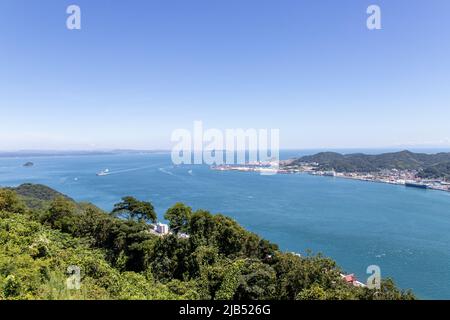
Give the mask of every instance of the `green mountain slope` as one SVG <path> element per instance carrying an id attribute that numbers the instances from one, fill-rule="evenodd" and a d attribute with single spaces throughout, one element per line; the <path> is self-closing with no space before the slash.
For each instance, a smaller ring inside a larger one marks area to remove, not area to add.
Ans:
<path id="1" fill-rule="evenodd" d="M 338 172 L 376 172 L 385 169 L 412 170 L 417 170 L 421 175 L 423 171 L 430 178 L 450 177 L 450 153 L 439 153 L 435 154 L 415 153 L 408 151 L 401 151 L 401 152 L 378 154 L 380 155 L 370 155 L 358 153 L 352 154 L 342 154 L 331 152 L 324 152 L 309 156 L 305 156 L 297 159 L 291 164 L 312 163 L 317 163 L 319 170 L 335 170 Z"/>

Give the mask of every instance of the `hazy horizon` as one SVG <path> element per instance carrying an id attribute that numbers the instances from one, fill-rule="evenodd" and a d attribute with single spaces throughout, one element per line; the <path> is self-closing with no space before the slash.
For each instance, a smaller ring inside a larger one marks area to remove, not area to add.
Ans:
<path id="1" fill-rule="evenodd" d="M 450 147 L 434 146 L 424 146 L 420 147 L 408 146 L 400 146 L 396 147 L 346 147 L 314 148 L 281 148 L 280 151 L 311 151 L 324 152 L 331 151 L 329 152 L 349 151 L 353 150 L 358 151 L 380 151 L 380 153 L 389 152 L 399 152 L 403 151 L 420 152 L 450 152 Z M 113 149 L 103 148 L 97 149 L 16 149 L 18 150 L 12 149 L 10 150 L 0 149 L 0 154 L 17 153 L 70 153 L 92 153 L 99 152 L 97 153 L 126 152 L 150 152 L 159 153 L 157 152 L 169 153 L 173 151 L 170 149 L 145 149 L 123 148 L 115 148 Z M 254 151 L 256 150 L 236 150 L 234 152 L 243 151 Z M 192 152 L 202 152 L 205 150 L 192 150 Z"/>

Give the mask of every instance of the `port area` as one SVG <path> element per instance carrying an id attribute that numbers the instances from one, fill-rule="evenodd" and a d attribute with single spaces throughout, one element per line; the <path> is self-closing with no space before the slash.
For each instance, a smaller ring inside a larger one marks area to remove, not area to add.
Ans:
<path id="1" fill-rule="evenodd" d="M 257 162 L 252 162 L 247 164 L 235 165 L 229 165 L 225 164 L 221 165 L 210 166 L 210 169 L 218 171 L 232 171 L 247 172 L 270 173 L 295 173 L 290 171 L 283 169 L 279 167 L 279 161 L 259 161 Z"/>
<path id="2" fill-rule="evenodd" d="M 444 181 L 436 180 L 429 180 L 421 179 L 413 177 L 405 179 L 405 174 L 400 173 L 397 178 L 397 173 L 388 174 L 372 173 L 367 174 L 357 173 L 335 173 L 334 175 L 327 173 L 317 172 L 313 172 L 309 174 L 316 175 L 320 175 L 331 176 L 342 178 L 358 180 L 362 181 L 382 183 L 398 185 L 403 185 L 407 187 L 436 190 L 450 192 L 450 184 Z"/>
<path id="3" fill-rule="evenodd" d="M 325 171 L 317 170 L 317 166 L 314 164 L 308 164 L 292 167 L 288 164 L 281 167 L 285 170 L 295 170 L 295 172 L 304 172 L 312 175 L 325 176 L 358 180 L 362 181 L 382 183 L 397 185 L 403 185 L 407 187 L 436 190 L 441 191 L 450 192 L 450 182 L 439 179 L 423 179 L 418 177 L 418 171 L 414 170 L 385 169 L 377 172 L 370 172 L 366 173 L 362 172 L 337 172 L 333 170 Z"/>
<path id="4" fill-rule="evenodd" d="M 337 172 L 333 170 L 327 171 L 317 170 L 317 167 L 313 164 L 290 166 L 288 161 L 281 161 L 275 167 L 274 163 L 264 162 L 259 162 L 240 165 L 223 165 L 211 166 L 210 169 L 220 171 L 256 172 L 262 173 L 265 172 L 271 172 L 281 174 L 297 174 L 304 173 L 317 176 L 323 176 L 350 179 L 371 182 L 383 183 L 397 185 L 402 185 L 413 188 L 427 189 L 450 192 L 450 182 L 438 179 L 422 179 L 417 176 L 418 172 L 414 170 L 400 170 L 396 169 L 384 170 L 377 172 L 364 173 L 358 172 Z"/>

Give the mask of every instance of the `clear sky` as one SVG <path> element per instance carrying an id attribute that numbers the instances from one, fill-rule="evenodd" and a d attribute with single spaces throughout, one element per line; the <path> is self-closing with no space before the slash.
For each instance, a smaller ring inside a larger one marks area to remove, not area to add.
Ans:
<path id="1" fill-rule="evenodd" d="M 192 129 L 193 121 L 202 120 L 206 128 L 279 128 L 282 148 L 326 148 L 420 146 L 450 146 L 450 0 L 178 0 L 38 0 L 0 0 L 0 150 L 36 149 L 171 148 L 170 133 L 177 128 Z M 369 31 L 366 27 L 366 9 L 371 4 L 380 5 L 382 14 L 382 30 Z M 66 7 L 71 4 L 80 5 L 82 13 L 82 30 L 66 29 Z"/>

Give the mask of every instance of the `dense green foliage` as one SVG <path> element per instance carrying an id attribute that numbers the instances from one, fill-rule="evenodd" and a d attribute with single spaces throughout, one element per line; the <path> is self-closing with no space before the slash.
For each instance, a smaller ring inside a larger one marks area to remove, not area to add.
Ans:
<path id="1" fill-rule="evenodd" d="M 427 179 L 443 178 L 446 180 L 450 181 L 450 160 L 449 162 L 439 163 L 428 167 L 424 169 L 419 172 L 419 177 Z"/>
<path id="2" fill-rule="evenodd" d="M 324 152 L 309 156 L 305 156 L 295 160 L 292 164 L 309 163 L 317 163 L 319 166 L 319 170 L 335 170 L 338 172 L 377 172 L 384 169 L 413 170 L 419 171 L 419 173 L 431 178 L 450 177 L 450 153 L 427 154 L 423 153 L 415 153 L 408 151 L 401 151 L 403 152 L 387 153 L 376 155 L 370 155 L 358 153 L 356 154 L 342 154 L 331 152 Z"/>
<path id="3" fill-rule="evenodd" d="M 15 188 L 10 188 L 13 190 L 20 196 L 32 198 L 46 201 L 51 200 L 59 196 L 63 197 L 69 200 L 73 200 L 72 199 L 61 193 L 52 189 L 47 186 L 38 184 L 31 184 L 23 184 Z"/>
<path id="4" fill-rule="evenodd" d="M 36 184 L 32 184 L 26 183 L 28 184 L 23 184 L 15 188 L 9 188 L 14 191 L 21 196 L 22 200 L 25 202 L 28 207 L 35 208 L 43 208 L 49 204 L 49 202 L 57 197 L 63 197 L 69 200 L 73 201 L 72 199 L 63 194 L 48 187 L 44 185 Z"/>
<path id="5" fill-rule="evenodd" d="M 148 202 L 140 201 L 131 196 L 123 197 L 121 202 L 116 204 L 112 212 L 114 214 L 132 219 L 137 219 L 141 221 L 155 222 L 157 218 L 152 204 Z"/>
<path id="6" fill-rule="evenodd" d="M 177 232 L 164 236 L 154 235 L 146 221 L 152 211 L 146 211 L 143 220 L 131 215 L 126 219 L 117 218 L 114 214 L 108 214 L 91 204 L 76 203 L 68 198 L 56 194 L 51 200 L 35 199 L 48 202 L 45 206 L 34 208 L 27 207 L 21 196 L 9 189 L 0 189 L 0 299 L 413 299 L 412 293 L 399 291 L 390 280 L 384 280 L 380 291 L 354 287 L 344 282 L 339 275 L 341 271 L 331 259 L 318 255 L 302 257 L 280 251 L 277 246 L 244 229 L 232 219 L 200 210 L 195 212 L 183 204 L 177 204 L 168 210 L 166 216 L 172 225 L 190 236 L 181 238 Z M 115 207 L 130 213 L 137 206 L 137 214 L 154 207 L 147 203 L 128 197 Z M 78 266 L 81 271 L 81 288 L 75 291 L 66 286 L 68 266 Z M 31 185 L 26 199 L 40 194 L 38 186 L 35 194 Z"/>
<path id="7" fill-rule="evenodd" d="M 182 232 L 186 232 L 188 229 L 189 222 L 191 218 L 192 214 L 192 209 L 182 203 L 177 203 L 172 207 L 168 209 L 164 217 L 165 219 L 169 221 L 169 226 L 172 231 L 176 233 Z"/>

